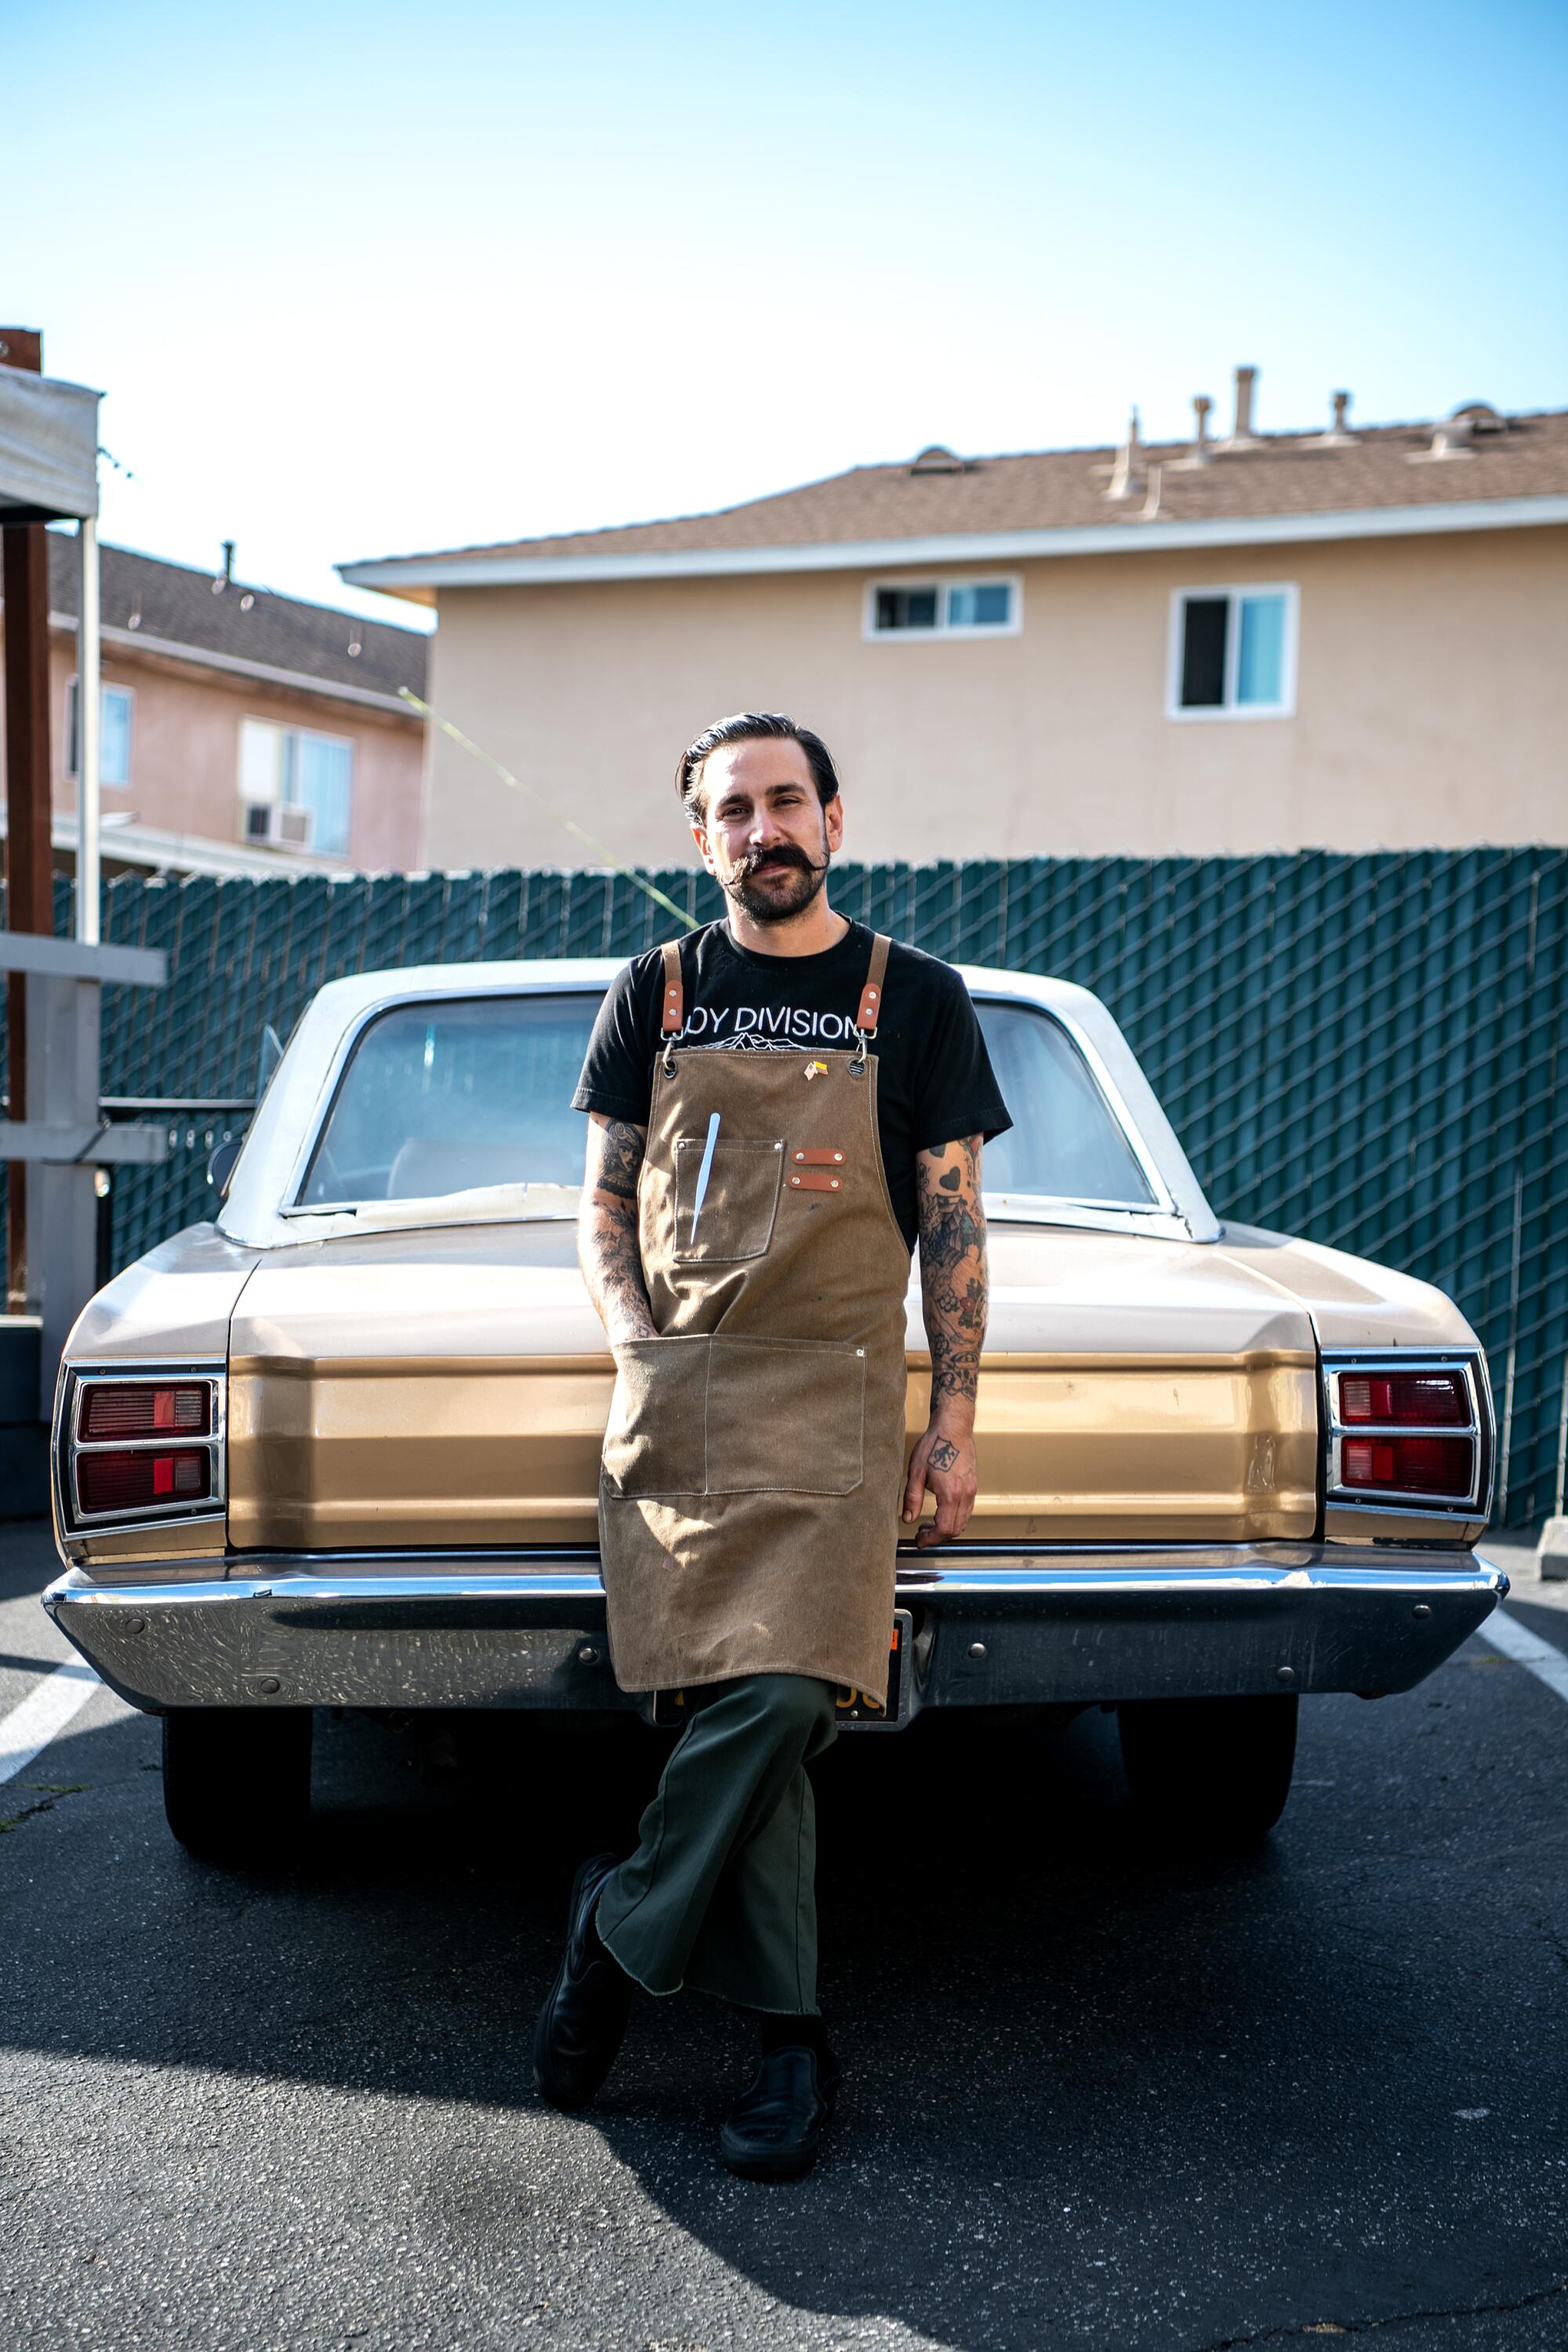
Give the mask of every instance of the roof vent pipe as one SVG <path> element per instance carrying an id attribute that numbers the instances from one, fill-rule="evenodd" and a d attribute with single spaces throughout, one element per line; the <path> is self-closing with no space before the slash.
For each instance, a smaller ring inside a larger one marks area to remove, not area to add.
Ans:
<path id="1" fill-rule="evenodd" d="M 1234 418 L 1232 433 L 1222 446 L 1228 452 L 1258 446 L 1253 429 L 1252 405 L 1258 370 L 1253 366 L 1237 366 L 1234 376 Z"/>
<path id="2" fill-rule="evenodd" d="M 215 595 L 223 593 L 233 583 L 233 571 L 236 544 L 231 539 L 222 542 L 224 561 L 223 571 L 220 576 L 214 579 L 211 584 L 212 592 Z"/>
<path id="3" fill-rule="evenodd" d="M 1326 448 L 1342 447 L 1354 446 L 1356 436 L 1348 429 L 1347 418 L 1351 397 L 1348 392 L 1342 391 L 1332 394 L 1332 423 L 1330 430 L 1307 446 Z"/>
<path id="4" fill-rule="evenodd" d="M 1408 461 L 1419 463 L 1470 459 L 1475 453 L 1469 446 L 1474 420 L 1469 415 L 1460 414 L 1436 425 L 1430 447 L 1407 453 Z"/>
<path id="5" fill-rule="evenodd" d="M 1189 453 L 1173 463 L 1177 469 L 1187 469 L 1205 467 L 1212 461 L 1213 448 L 1208 437 L 1208 419 L 1214 404 L 1208 395 L 1194 395 L 1193 401 L 1194 418 L 1194 436 Z"/>
<path id="6" fill-rule="evenodd" d="M 1125 500 L 1136 495 L 1138 490 L 1137 467 L 1142 452 L 1139 412 L 1134 406 L 1131 413 L 1126 438 L 1119 447 L 1105 495 L 1109 500 Z"/>

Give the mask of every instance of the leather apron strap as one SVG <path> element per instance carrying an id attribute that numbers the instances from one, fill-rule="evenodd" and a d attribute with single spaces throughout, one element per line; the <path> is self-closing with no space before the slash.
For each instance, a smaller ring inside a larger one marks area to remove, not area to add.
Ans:
<path id="1" fill-rule="evenodd" d="M 878 934 L 874 938 L 866 981 L 861 991 L 854 1024 L 858 1036 L 857 1061 L 865 1062 L 869 1041 L 875 1036 L 882 1008 L 885 973 L 891 942 L 889 936 Z"/>
<path id="2" fill-rule="evenodd" d="M 662 1040 L 661 1059 L 667 1076 L 673 1073 L 672 1038 L 682 1029 L 684 1016 L 684 993 L 679 941 L 666 941 L 662 947 L 663 972 L 660 1028 Z"/>
<path id="3" fill-rule="evenodd" d="M 661 1033 L 667 1036 L 679 1033 L 683 1021 L 683 983 L 678 941 L 667 941 L 662 946 L 663 970 L 663 990 L 661 1012 Z"/>

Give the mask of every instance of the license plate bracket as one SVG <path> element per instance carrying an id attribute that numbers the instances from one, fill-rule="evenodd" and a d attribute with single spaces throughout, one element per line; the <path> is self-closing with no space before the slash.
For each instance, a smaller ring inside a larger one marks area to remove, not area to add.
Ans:
<path id="1" fill-rule="evenodd" d="M 911 1685 L 912 1616 L 909 1610 L 896 1609 L 894 1615 L 889 1648 L 887 1706 L 877 1706 L 858 1691 L 842 1685 L 837 1693 L 837 1719 L 840 1729 L 892 1730 L 902 1728 L 910 1719 Z"/>
<path id="2" fill-rule="evenodd" d="M 906 1608 L 894 1611 L 889 1646 L 888 1696 L 886 1707 L 875 1706 L 859 1690 L 840 1685 L 836 1694 L 837 1722 L 840 1728 L 861 1730 L 897 1730 L 910 1721 L 912 1678 L 912 1614 Z M 656 1727 L 682 1728 L 689 1718 L 683 1689 L 658 1689 L 652 1694 L 651 1720 Z"/>

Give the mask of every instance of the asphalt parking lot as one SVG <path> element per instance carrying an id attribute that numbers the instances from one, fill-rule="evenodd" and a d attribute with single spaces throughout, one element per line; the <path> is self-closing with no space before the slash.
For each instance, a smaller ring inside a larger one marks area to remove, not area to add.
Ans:
<path id="1" fill-rule="evenodd" d="M 101 1690 L 0 1792 L 0 2340 L 22 2352 L 56 2347 L 963 2347 L 963 2352 L 1188 2352 L 1366 2333 L 1403 2352 L 1568 2347 L 1568 1702 L 1482 1632 L 1429 1682 L 1403 1698 L 1308 1702 L 1295 1791 L 1279 1832 L 1256 1858 L 1200 1865 L 1150 1854 L 1131 1829 L 1109 1717 L 1044 1736 L 925 1721 L 903 1737 L 841 1740 L 819 1769 L 826 1999 L 847 2079 L 834 2140 L 813 2178 L 782 2189 L 732 2181 L 718 2166 L 714 2137 L 750 2046 L 726 2012 L 692 1996 L 637 2008 L 624 2059 L 595 2111 L 570 2119 L 542 2109 L 530 2085 L 531 2022 L 555 1959 L 574 1861 L 626 1833 L 657 1759 L 651 1736 L 628 1727 L 629 1746 L 491 1718 L 440 1751 L 362 1718 L 325 1722 L 318 1750 L 317 1825 L 295 1871 L 229 1875 L 188 1861 L 162 1822 L 157 1728 Z M 33 1598 L 54 1569 L 45 1528 L 0 1528 L 0 1726 L 68 1653 Z M 1523 1577 L 1508 1616 L 1568 1654 L 1568 1590 Z"/>

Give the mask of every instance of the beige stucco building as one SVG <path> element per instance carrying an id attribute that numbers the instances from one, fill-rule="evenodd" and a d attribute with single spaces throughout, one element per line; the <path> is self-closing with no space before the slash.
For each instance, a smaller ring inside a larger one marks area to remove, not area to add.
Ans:
<path id="1" fill-rule="evenodd" d="M 209 574 L 106 545 L 101 551 L 102 846 L 106 865 L 220 872 L 405 870 L 421 864 L 424 723 L 397 688 L 424 692 L 426 639 L 421 635 L 278 595 L 220 572 Z M 68 855 L 75 840 L 76 551 L 73 539 L 50 534 L 50 758 L 56 847 Z"/>
<path id="2" fill-rule="evenodd" d="M 936 449 L 908 465 L 868 467 L 726 512 L 593 533 L 348 564 L 344 579 L 437 605 L 430 699 L 528 788 L 513 791 L 448 739 L 430 739 L 426 856 L 434 866 L 595 863 L 552 811 L 589 827 L 628 862 L 692 862 L 671 782 L 676 754 L 705 723 L 740 707 L 786 709 L 826 736 L 846 778 L 847 854 L 863 858 L 1213 853 L 1568 840 L 1568 414 L 1503 417 L 1479 406 L 1442 424 L 1374 428 L 1260 436 L 1252 430 L 1250 371 L 1239 372 L 1236 425 L 1225 442 L 963 460 Z"/>

